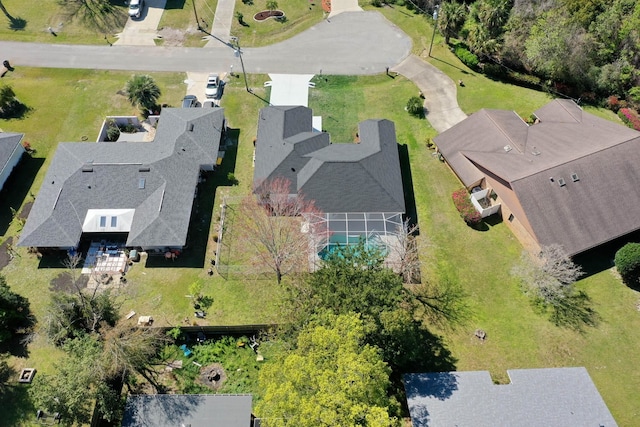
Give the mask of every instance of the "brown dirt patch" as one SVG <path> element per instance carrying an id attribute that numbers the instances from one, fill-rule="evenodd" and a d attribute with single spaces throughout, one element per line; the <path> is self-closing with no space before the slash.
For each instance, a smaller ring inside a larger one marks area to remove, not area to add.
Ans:
<path id="1" fill-rule="evenodd" d="M 52 291 L 69 293 L 76 292 L 77 290 L 73 283 L 72 277 L 69 272 L 65 271 L 60 274 L 55 278 L 51 280 L 50 284 L 50 288 Z M 89 279 L 88 275 L 81 275 L 77 280 L 78 287 L 82 289 L 86 287 Z"/>
<path id="2" fill-rule="evenodd" d="M 190 29 L 186 31 L 167 27 L 159 30 L 158 34 L 163 41 L 162 45 L 169 47 L 180 47 L 184 46 L 187 36 L 198 31 L 191 31 Z"/>
<path id="3" fill-rule="evenodd" d="M 12 259 L 9 253 L 9 248 L 12 244 L 13 240 L 11 236 L 8 239 L 3 242 L 0 246 L 0 270 L 7 266 L 11 260 Z"/>
<path id="4" fill-rule="evenodd" d="M 213 363 L 213 364 L 203 367 L 200 371 L 197 381 L 201 384 L 214 390 L 218 390 L 222 385 L 227 378 L 226 373 L 223 367 L 220 363 Z"/>
<path id="5" fill-rule="evenodd" d="M 253 17 L 255 21 L 263 21 L 270 18 L 280 18 L 284 16 L 284 12 L 282 11 L 277 10 L 273 11 L 270 11 L 266 10 L 268 11 L 263 11 L 256 13 Z"/>

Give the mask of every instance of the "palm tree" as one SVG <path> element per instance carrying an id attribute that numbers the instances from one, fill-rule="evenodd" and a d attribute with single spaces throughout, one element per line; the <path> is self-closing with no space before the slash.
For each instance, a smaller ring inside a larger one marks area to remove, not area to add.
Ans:
<path id="1" fill-rule="evenodd" d="M 466 5 L 454 1 L 447 1 L 442 3 L 440 10 L 440 17 L 438 24 L 439 29 L 445 37 L 445 43 L 449 45 L 450 38 L 457 35 L 465 21 L 466 17 Z"/>
<path id="2" fill-rule="evenodd" d="M 142 109 L 149 110 L 156 106 L 158 98 L 160 97 L 161 93 L 160 89 L 152 77 L 148 75 L 134 75 L 127 83 L 125 89 L 128 99 L 134 106 L 137 106 Z"/>
<path id="3" fill-rule="evenodd" d="M 266 4 L 267 9 L 272 12 L 276 10 L 278 8 L 278 4 L 276 0 L 268 0 Z"/>

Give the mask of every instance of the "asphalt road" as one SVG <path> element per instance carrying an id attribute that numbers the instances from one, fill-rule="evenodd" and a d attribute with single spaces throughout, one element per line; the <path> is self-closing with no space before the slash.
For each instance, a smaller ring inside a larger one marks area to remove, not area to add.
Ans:
<path id="1" fill-rule="evenodd" d="M 242 48 L 242 57 L 247 73 L 331 74 L 356 75 L 380 73 L 400 62 L 410 54 L 411 39 L 377 12 L 345 12 L 320 23 L 306 31 L 284 42 L 261 48 Z M 8 59 L 14 67 L 25 66 L 63 68 L 105 69 L 142 71 L 207 72 L 212 69 L 227 70 L 232 64 L 236 73 L 242 70 L 239 56 L 233 48 L 221 42 L 219 46 L 202 48 L 158 47 L 105 45 L 101 46 L 71 45 L 7 42 L 0 42 L 1 59 Z"/>

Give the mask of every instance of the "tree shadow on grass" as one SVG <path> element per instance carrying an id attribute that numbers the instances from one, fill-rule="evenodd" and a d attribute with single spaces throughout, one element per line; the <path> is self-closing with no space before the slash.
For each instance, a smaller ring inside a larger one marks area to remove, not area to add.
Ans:
<path id="1" fill-rule="evenodd" d="M 19 373 L 15 372 L 9 379 L 9 384 L 0 391 L 0 408 L 2 408 L 0 419 L 0 427 L 11 427 L 24 424 L 27 420 L 35 422 L 36 407 L 34 407 L 28 394 L 28 389 L 30 386 L 23 384 L 18 384 L 16 379 Z"/>
<path id="2" fill-rule="evenodd" d="M 584 332 L 586 327 L 597 327 L 601 319 L 599 315 L 592 306 L 592 302 L 589 296 L 583 291 L 577 291 L 572 294 L 568 295 L 548 308 L 549 314 L 549 319 L 557 326 L 564 327 L 579 332 Z"/>

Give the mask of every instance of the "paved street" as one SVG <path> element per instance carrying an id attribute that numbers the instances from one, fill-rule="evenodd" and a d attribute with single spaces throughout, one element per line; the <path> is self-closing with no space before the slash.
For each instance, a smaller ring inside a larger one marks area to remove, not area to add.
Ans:
<path id="1" fill-rule="evenodd" d="M 295 73 L 300 74 L 313 73 L 357 75 L 384 72 L 385 68 L 397 64 L 409 55 L 412 42 L 406 35 L 377 12 L 344 12 L 284 42 L 261 48 L 242 49 L 246 71 L 250 73 Z M 0 42 L 0 53 L 15 66 L 104 69 L 144 71 L 208 72 L 212 70 L 228 70 L 232 64 L 235 70 L 241 71 L 240 61 L 234 50 L 220 42 L 219 47 L 197 48 L 129 46 L 118 46 L 55 45 L 13 42 Z"/>

